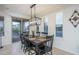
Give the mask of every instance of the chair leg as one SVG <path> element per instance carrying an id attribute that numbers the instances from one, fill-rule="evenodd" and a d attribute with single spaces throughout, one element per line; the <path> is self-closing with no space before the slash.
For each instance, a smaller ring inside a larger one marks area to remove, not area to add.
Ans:
<path id="1" fill-rule="evenodd" d="M 28 55 L 30 55 L 30 50 L 28 50 Z"/>
<path id="2" fill-rule="evenodd" d="M 48 52 L 44 55 L 52 55 L 52 51 Z"/>
<path id="3" fill-rule="evenodd" d="M 25 54 L 25 46 L 23 46 L 23 51 Z"/>
<path id="4" fill-rule="evenodd" d="M 51 50 L 51 54 L 52 56 L 52 52 Z"/>
<path id="5" fill-rule="evenodd" d="M 28 53 L 28 55 L 35 55 L 37 53 L 33 53 L 29 48 Z"/>
<path id="6" fill-rule="evenodd" d="M 21 50 L 22 48 L 22 43 L 21 45 Z"/>

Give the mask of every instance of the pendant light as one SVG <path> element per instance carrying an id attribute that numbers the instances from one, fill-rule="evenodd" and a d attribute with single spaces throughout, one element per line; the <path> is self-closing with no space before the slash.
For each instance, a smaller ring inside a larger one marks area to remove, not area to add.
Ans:
<path id="1" fill-rule="evenodd" d="M 31 16 L 30 21 L 30 25 L 40 25 L 41 21 L 41 18 L 36 16 L 36 4 L 34 4 L 30 6 L 31 10 Z M 33 11 L 33 10 L 34 10 L 35 11 Z M 33 13 L 34 12 L 34 15 Z"/>

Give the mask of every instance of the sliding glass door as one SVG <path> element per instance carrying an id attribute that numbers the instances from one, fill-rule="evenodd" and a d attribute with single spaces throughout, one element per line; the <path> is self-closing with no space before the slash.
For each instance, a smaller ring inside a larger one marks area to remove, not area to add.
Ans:
<path id="1" fill-rule="evenodd" d="M 20 35 L 21 33 L 29 31 L 29 21 L 26 19 L 19 18 L 13 17 L 12 18 L 12 41 L 13 43 L 16 42 L 20 41 Z"/>
<path id="2" fill-rule="evenodd" d="M 0 16 L 0 48 L 2 48 L 2 36 L 4 36 L 4 17 L 2 16 Z"/>
<path id="3" fill-rule="evenodd" d="M 4 17 L 2 16 L 0 16 L 0 36 L 3 36 L 4 34 Z"/>
<path id="4" fill-rule="evenodd" d="M 20 41 L 20 37 L 21 29 L 21 20 L 19 18 L 17 21 L 17 18 L 13 18 L 12 23 L 12 41 L 13 43 L 16 42 Z"/>

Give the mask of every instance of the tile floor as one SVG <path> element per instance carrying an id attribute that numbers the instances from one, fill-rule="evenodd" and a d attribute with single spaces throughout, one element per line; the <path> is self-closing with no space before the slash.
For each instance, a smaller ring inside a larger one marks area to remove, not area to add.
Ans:
<path id="1" fill-rule="evenodd" d="M 4 46 L 4 48 L 0 49 L 0 55 L 25 55 L 21 49 L 20 45 L 21 47 L 21 43 L 19 42 L 17 42 L 11 45 Z M 72 54 L 59 49 L 55 48 L 53 48 L 53 55 L 72 55 Z M 27 56 L 27 53 L 26 54 Z"/>

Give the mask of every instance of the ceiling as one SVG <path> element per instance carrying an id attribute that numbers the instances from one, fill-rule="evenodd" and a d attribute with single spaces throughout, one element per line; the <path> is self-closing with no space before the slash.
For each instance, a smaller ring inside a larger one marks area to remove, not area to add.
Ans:
<path id="1" fill-rule="evenodd" d="M 68 4 L 37 4 L 36 7 L 36 15 L 39 16 L 43 16 L 49 13 L 53 12 L 58 11 L 67 7 L 72 6 Z M 0 10 L 5 11 L 13 12 L 23 14 L 27 16 L 30 16 L 30 10 L 31 12 L 30 7 L 32 4 L 1 4 L 0 6 Z"/>

